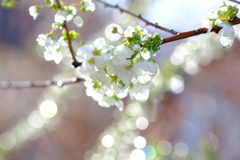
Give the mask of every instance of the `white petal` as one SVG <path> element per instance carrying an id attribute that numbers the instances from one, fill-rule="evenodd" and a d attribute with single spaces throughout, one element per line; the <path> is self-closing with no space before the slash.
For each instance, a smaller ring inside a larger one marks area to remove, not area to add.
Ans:
<path id="1" fill-rule="evenodd" d="M 239 19 L 240 17 L 240 12 L 239 9 L 236 15 Z"/>
<path id="2" fill-rule="evenodd" d="M 122 111 L 124 107 L 124 105 L 123 101 L 119 100 L 120 101 L 117 101 L 115 105 L 117 106 L 120 111 Z"/>
<path id="3" fill-rule="evenodd" d="M 147 50 L 145 53 L 143 52 L 140 53 L 143 59 L 148 60 L 151 56 L 151 52 Z"/>
<path id="4" fill-rule="evenodd" d="M 76 26 L 80 28 L 81 27 L 82 27 L 84 23 L 83 20 L 80 16 L 74 16 L 73 21 Z"/>
<path id="5" fill-rule="evenodd" d="M 103 46 L 105 46 L 105 39 L 103 38 L 99 38 L 94 41 L 94 45 L 99 51 L 99 49 L 103 49 Z"/>
<path id="6" fill-rule="evenodd" d="M 114 51 L 115 57 L 116 55 L 119 59 L 123 59 L 130 58 L 134 53 L 134 51 L 128 47 L 124 45 L 119 45 Z"/>
<path id="7" fill-rule="evenodd" d="M 139 81 L 139 83 L 143 84 L 147 84 L 151 82 L 154 76 L 158 74 L 159 70 L 159 66 L 155 63 L 151 61 L 142 61 L 135 63 L 132 70 L 133 72 L 134 77 Z"/>
<path id="8" fill-rule="evenodd" d="M 93 56 L 92 51 L 93 53 L 94 47 L 91 45 L 86 45 L 79 47 L 77 50 L 77 55 L 81 58 L 85 60 L 88 60 L 92 58 Z"/>
<path id="9" fill-rule="evenodd" d="M 223 28 L 220 30 L 218 34 L 220 35 L 220 43 L 224 48 L 228 48 L 231 47 L 235 38 L 235 32 L 233 27 L 229 25 L 225 24 L 223 24 Z"/>

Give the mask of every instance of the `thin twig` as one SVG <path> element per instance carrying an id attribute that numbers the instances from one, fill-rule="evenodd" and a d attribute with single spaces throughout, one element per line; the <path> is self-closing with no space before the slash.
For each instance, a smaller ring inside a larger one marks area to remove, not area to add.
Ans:
<path id="1" fill-rule="evenodd" d="M 142 17 L 139 13 L 139 15 L 137 15 L 129 11 L 122 8 L 117 5 L 112 5 L 107 3 L 100 0 L 94 0 L 97 1 L 103 4 L 107 7 L 116 8 L 114 9 L 118 9 L 121 11 L 119 12 L 124 12 L 143 21 L 143 23 L 144 21 L 146 25 L 152 26 L 163 31 L 171 33 L 175 35 L 176 35 L 179 33 L 173 30 L 174 29 L 169 29 L 158 25 L 158 23 L 154 23 L 150 22 Z"/>
<path id="2" fill-rule="evenodd" d="M 236 0 L 228 0 L 234 2 L 238 4 L 240 4 L 240 2 Z"/>
<path id="3" fill-rule="evenodd" d="M 72 65 L 76 68 L 82 64 L 81 62 L 78 62 L 75 56 L 72 44 L 70 35 L 69 34 L 69 30 L 67 26 L 67 22 L 65 21 L 64 20 L 63 27 L 65 29 L 68 43 L 68 46 L 73 60 Z M 58 6 L 59 9 L 62 9 L 62 6 L 59 0 L 56 0 L 56 2 Z"/>
<path id="4" fill-rule="evenodd" d="M 74 77 L 73 78 L 61 80 L 54 80 L 38 81 L 6 81 L 0 82 L 0 89 L 17 88 L 22 88 L 39 87 L 43 87 L 56 86 L 61 87 L 68 84 L 72 84 L 82 82 L 85 80 L 80 78 Z"/>
<path id="5" fill-rule="evenodd" d="M 198 29 L 186 32 L 179 33 L 178 35 L 166 38 L 163 38 L 163 40 L 162 44 L 167 43 L 178 40 L 191 37 L 194 36 L 202 34 L 207 33 L 208 29 L 206 28 L 200 28 Z M 213 32 L 218 33 L 222 28 L 223 27 L 216 26 L 212 28 L 211 32 Z M 240 24 L 240 19 L 238 18 L 233 18 L 235 19 L 229 22 L 234 25 L 239 24 Z"/>

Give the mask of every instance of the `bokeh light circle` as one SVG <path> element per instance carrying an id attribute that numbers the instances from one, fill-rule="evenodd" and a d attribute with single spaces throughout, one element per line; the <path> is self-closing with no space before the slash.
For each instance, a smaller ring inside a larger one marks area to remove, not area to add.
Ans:
<path id="1" fill-rule="evenodd" d="M 51 118 L 55 116 L 57 114 L 58 108 L 55 102 L 51 100 L 47 100 L 43 102 L 42 102 L 39 108 L 41 115 L 46 118 Z"/>
<path id="2" fill-rule="evenodd" d="M 139 136 L 135 138 L 133 143 L 136 148 L 141 149 L 145 147 L 147 142 L 145 138 L 141 136 Z"/>
<path id="3" fill-rule="evenodd" d="M 110 135 L 105 135 L 102 139 L 102 145 L 108 148 L 113 146 L 114 144 L 114 138 Z"/>

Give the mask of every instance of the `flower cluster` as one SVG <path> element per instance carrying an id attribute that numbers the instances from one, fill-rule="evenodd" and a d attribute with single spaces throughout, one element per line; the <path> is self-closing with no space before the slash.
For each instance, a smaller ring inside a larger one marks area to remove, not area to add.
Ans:
<path id="1" fill-rule="evenodd" d="M 53 35 L 53 31 L 57 29 L 61 29 L 64 27 L 65 23 L 72 20 L 74 24 L 78 27 L 82 27 L 84 22 L 83 22 L 82 18 L 78 15 L 77 14 L 77 9 L 79 9 L 84 12 L 89 11 L 87 10 L 93 11 L 95 10 L 95 6 L 92 0 L 84 0 L 79 3 L 74 5 L 78 5 L 82 6 L 80 8 L 76 8 L 76 7 L 72 5 L 68 6 L 64 6 L 60 0 L 59 1 L 59 3 L 63 6 L 59 7 L 58 5 L 56 1 L 57 0 L 48 0 L 46 2 L 49 7 L 57 11 L 57 12 L 54 17 L 54 22 L 52 25 L 52 30 L 50 33 L 46 34 L 47 35 L 43 34 L 38 35 L 37 41 L 39 45 L 44 47 L 45 48 L 44 55 L 45 60 L 50 61 L 54 60 L 57 65 L 62 60 L 63 54 L 63 53 L 66 55 L 70 55 L 68 41 L 70 38 L 71 44 L 79 35 L 77 32 L 73 31 L 68 32 L 64 31 L 62 32 L 62 36 L 57 40 L 56 41 Z M 29 9 L 29 13 L 33 18 L 35 20 L 43 7 L 44 6 L 31 6 Z"/>
<path id="2" fill-rule="evenodd" d="M 218 34 L 220 35 L 220 44 L 225 48 L 232 46 L 235 36 L 235 32 L 230 21 L 234 19 L 237 15 L 238 17 L 238 8 L 235 4 L 235 6 L 227 5 L 223 0 L 223 2 L 218 5 L 217 5 L 210 9 L 208 13 L 207 12 L 207 16 L 203 17 L 202 22 L 202 27 L 204 27 L 208 28 L 208 33 L 211 31 L 212 27 L 216 25 L 222 27 Z"/>
<path id="3" fill-rule="evenodd" d="M 77 8 L 72 5 L 68 6 L 65 6 L 61 7 L 57 5 L 56 0 L 49 0 L 45 2 L 48 4 L 46 5 L 57 11 L 57 13 L 54 18 L 53 28 L 58 29 L 62 29 L 62 27 L 65 21 L 68 21 L 73 20 L 77 27 L 82 27 L 83 23 L 81 16 L 77 15 L 76 16 L 77 10 Z M 93 0 L 84 0 L 79 3 L 74 5 L 78 5 L 82 6 L 78 9 L 82 11 L 82 12 L 91 11 L 93 12 L 95 9 L 95 4 L 91 1 Z M 46 6 L 31 6 L 29 9 L 29 13 L 33 18 L 35 20 L 41 11 L 42 8 Z M 59 3 L 61 2 L 60 0 Z"/>
<path id="4" fill-rule="evenodd" d="M 54 39 L 52 34 L 46 34 L 48 35 L 43 34 L 39 34 L 41 35 L 38 35 L 37 41 L 40 46 L 45 47 L 44 56 L 44 57 L 46 61 L 50 61 L 54 60 L 55 63 L 58 64 L 61 62 L 63 55 L 63 53 L 68 54 L 69 54 L 69 51 L 67 42 L 65 41 L 63 36 L 60 37 L 57 41 Z"/>
<path id="5" fill-rule="evenodd" d="M 123 43 L 115 47 L 106 45 L 104 39 L 100 38 L 94 41 L 93 45 L 84 45 L 79 47 L 77 51 L 78 60 L 82 62 L 82 66 L 79 68 L 80 72 L 80 76 L 86 80 L 84 83 L 87 88 L 86 91 L 87 95 L 92 97 L 96 101 L 98 101 L 99 105 L 105 107 L 109 107 L 115 104 L 121 111 L 124 106 L 122 99 L 126 97 L 129 94 L 131 98 L 140 101 L 144 101 L 149 97 L 149 92 L 154 86 L 152 79 L 159 73 L 159 66 L 153 59 L 153 55 L 158 51 L 162 40 L 158 34 L 151 35 L 139 27 L 135 28 L 129 27 L 124 33 L 124 39 Z M 112 33 L 117 33 L 116 27 Z"/>

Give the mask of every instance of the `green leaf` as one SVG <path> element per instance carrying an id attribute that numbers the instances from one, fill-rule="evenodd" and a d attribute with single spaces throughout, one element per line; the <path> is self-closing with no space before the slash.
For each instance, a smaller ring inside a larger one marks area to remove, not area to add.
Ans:
<path id="1" fill-rule="evenodd" d="M 141 36 L 143 36 L 143 30 L 138 30 L 140 29 L 135 28 L 135 32 Z"/>
<path id="2" fill-rule="evenodd" d="M 133 54 L 130 59 L 133 60 L 138 54 L 138 52 L 137 52 Z"/>
<path id="3" fill-rule="evenodd" d="M 159 35 L 160 34 L 154 34 L 153 37 L 149 37 L 149 39 L 144 42 L 142 46 L 150 51 L 157 52 L 160 48 L 161 42 L 162 44 L 162 40 Z"/>
<path id="4" fill-rule="evenodd" d="M 135 35 L 134 33 L 132 37 L 128 37 L 127 40 L 128 41 L 130 45 L 137 44 L 140 42 L 141 42 L 141 36 L 139 34 L 135 33 Z"/>

